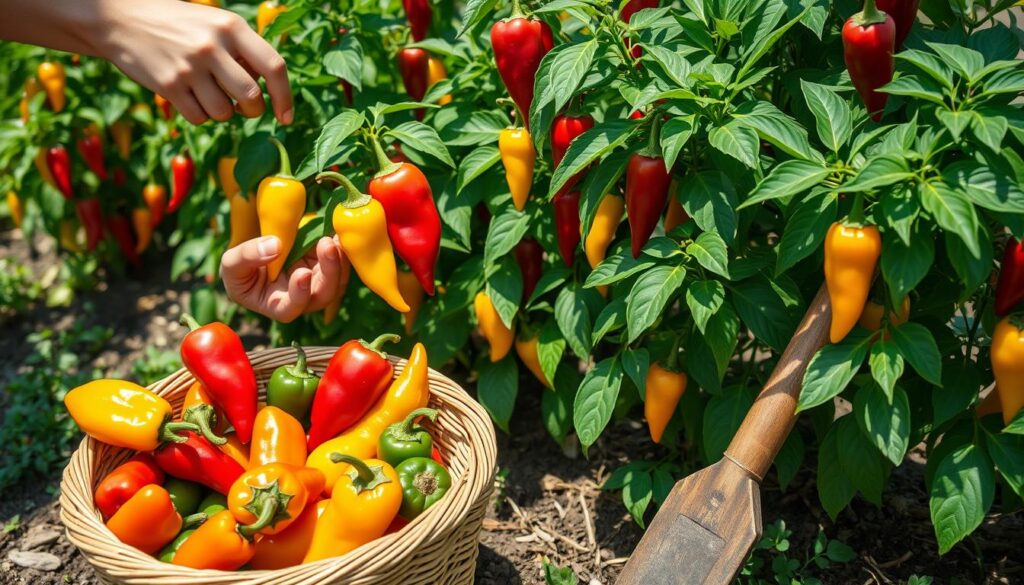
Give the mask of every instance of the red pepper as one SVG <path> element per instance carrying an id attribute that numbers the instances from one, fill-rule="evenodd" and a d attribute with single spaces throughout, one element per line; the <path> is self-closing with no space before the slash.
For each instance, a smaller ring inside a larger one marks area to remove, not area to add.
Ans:
<path id="1" fill-rule="evenodd" d="M 216 321 L 201 327 L 191 315 L 184 314 L 180 320 L 191 329 L 182 341 L 180 351 L 184 365 L 207 390 L 215 406 L 222 409 L 240 441 L 244 444 L 250 443 L 257 409 L 257 384 L 254 371 L 239 336 L 227 325 Z"/>
<path id="2" fill-rule="evenodd" d="M 77 140 L 77 147 L 80 154 L 85 161 L 88 167 L 98 176 L 100 180 L 107 180 L 109 176 L 106 167 L 103 154 L 103 147 L 102 138 L 97 134 L 91 133 Z"/>
<path id="3" fill-rule="evenodd" d="M 1012 312 L 1024 297 L 1024 246 L 1021 241 L 1011 238 L 1007 243 L 1003 257 L 996 290 L 995 311 L 998 316 L 1005 316 Z"/>
<path id="4" fill-rule="evenodd" d="M 162 484 L 164 480 L 164 474 L 149 453 L 139 453 L 113 470 L 99 483 L 94 492 L 94 503 L 105 519 L 109 519 L 117 510 L 143 487 L 149 484 Z"/>
<path id="5" fill-rule="evenodd" d="M 175 212 L 184 202 L 187 196 L 191 190 L 195 179 L 195 166 L 191 157 L 186 153 L 175 155 L 171 161 L 172 173 L 172 193 L 170 201 L 168 205 L 167 212 Z"/>
<path id="6" fill-rule="evenodd" d="M 388 234 L 395 251 L 410 267 L 422 287 L 428 294 L 433 295 L 435 290 L 434 269 L 439 253 L 441 236 L 441 222 L 429 183 L 419 168 L 408 162 L 393 162 L 386 155 L 378 141 L 374 140 L 374 146 L 381 169 L 369 183 L 367 191 L 373 198 L 379 201 L 384 209 Z"/>
<path id="7" fill-rule="evenodd" d="M 429 86 L 429 53 L 423 49 L 415 48 L 405 48 L 398 51 L 398 64 L 401 77 L 407 93 L 413 101 L 421 102 Z M 419 109 L 415 111 L 417 118 L 422 118 L 423 110 Z"/>
<path id="8" fill-rule="evenodd" d="M 902 45 L 907 37 L 916 19 L 919 5 L 919 0 L 876 0 L 877 7 L 881 10 L 888 14 L 893 18 L 896 28 L 895 49 L 899 49 Z"/>
<path id="9" fill-rule="evenodd" d="M 103 236 L 104 228 L 103 215 L 99 199 L 93 196 L 85 199 L 78 200 L 75 204 L 77 214 L 86 234 L 86 249 L 91 252 L 96 249 Z"/>
<path id="10" fill-rule="evenodd" d="M 167 198 L 166 189 L 161 185 L 151 182 L 143 188 L 143 198 L 150 211 L 152 224 L 154 228 L 162 221 L 167 205 Z"/>
<path id="11" fill-rule="evenodd" d="M 112 172 L 113 180 L 115 186 L 122 187 L 126 185 L 127 181 L 127 176 L 124 168 L 120 166 L 115 166 Z"/>
<path id="12" fill-rule="evenodd" d="M 311 452 L 322 443 L 333 438 L 359 421 L 390 385 L 394 368 L 381 348 L 384 343 L 400 341 L 399 335 L 383 334 L 370 343 L 360 340 L 350 340 L 339 348 L 329 362 L 316 391 L 311 410 L 307 449 Z"/>
<path id="13" fill-rule="evenodd" d="M 557 115 L 552 123 L 551 138 L 551 147 L 555 168 L 560 164 L 569 146 L 573 139 L 594 127 L 594 120 L 590 115 L 584 114 L 580 116 L 564 115 Z M 560 192 L 569 192 L 583 176 L 583 170 L 569 179 L 560 190 Z"/>
<path id="14" fill-rule="evenodd" d="M 426 37 L 430 27 L 432 19 L 432 10 L 429 0 L 401 0 L 410 24 L 411 34 L 414 42 L 420 42 Z"/>
<path id="15" fill-rule="evenodd" d="M 579 246 L 581 238 L 581 222 L 579 212 L 580 194 L 577 190 L 569 193 L 557 193 L 553 199 L 557 239 L 560 252 L 566 265 L 572 268 L 576 250 Z"/>
<path id="16" fill-rule="evenodd" d="M 550 27 L 541 20 L 524 17 L 518 2 L 514 0 L 511 18 L 495 23 L 491 30 L 491 40 L 499 75 L 518 109 L 522 120 L 528 131 L 530 110 L 534 94 L 534 87 L 537 70 L 543 57 L 553 46 L 553 39 Z"/>
<path id="17" fill-rule="evenodd" d="M 186 437 L 186 441 L 181 443 L 168 442 L 152 453 L 157 464 L 166 473 L 177 478 L 201 484 L 222 494 L 227 495 L 236 479 L 244 473 L 243 467 L 227 454 L 219 449 L 202 436 L 190 431 L 186 431 L 181 435 Z"/>
<path id="18" fill-rule="evenodd" d="M 522 275 L 523 283 L 523 301 L 528 300 L 534 291 L 543 271 L 543 249 L 537 241 L 531 238 L 524 238 L 515 246 L 514 253 Z"/>
<path id="19" fill-rule="evenodd" d="M 73 198 L 72 182 L 71 177 L 71 162 L 69 153 L 63 145 L 58 144 L 49 148 L 46 153 L 46 163 L 51 175 L 56 183 L 56 185 L 63 195 L 65 199 L 69 200 Z"/>
<path id="20" fill-rule="evenodd" d="M 662 212 L 666 205 L 671 179 L 671 175 L 665 165 L 664 159 L 659 156 L 649 156 L 640 153 L 630 156 L 626 170 L 626 189 L 625 193 L 627 214 L 631 234 L 632 252 L 634 258 L 638 257 L 659 222 Z"/>
<path id="21" fill-rule="evenodd" d="M 894 56 L 896 30 L 893 18 L 884 12 L 878 10 L 874 0 L 865 0 L 863 11 L 853 15 L 846 22 L 842 31 L 845 61 L 853 84 L 864 102 L 873 120 L 880 121 L 888 95 L 875 90 L 892 81 L 894 70 Z"/>
<path id="22" fill-rule="evenodd" d="M 620 16 L 623 21 L 628 23 L 636 12 L 642 9 L 653 8 L 657 8 L 659 5 L 659 0 L 630 0 L 622 9 L 620 12 Z"/>
<path id="23" fill-rule="evenodd" d="M 128 262 L 137 267 L 141 265 L 141 261 L 136 249 L 136 244 L 132 229 L 130 220 L 125 216 L 120 214 L 116 214 L 106 217 L 106 226 L 107 230 L 114 239 L 125 258 Z"/>

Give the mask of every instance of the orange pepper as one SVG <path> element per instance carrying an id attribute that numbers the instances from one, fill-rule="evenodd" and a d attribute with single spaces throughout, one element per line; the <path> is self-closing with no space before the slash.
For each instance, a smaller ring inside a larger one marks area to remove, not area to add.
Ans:
<path id="1" fill-rule="evenodd" d="M 254 530 L 261 534 L 276 534 L 287 528 L 300 514 L 310 500 L 315 499 L 323 489 L 325 479 L 323 473 L 317 469 L 277 463 L 254 467 L 241 475 L 230 488 L 227 500 L 228 508 L 240 523 L 255 526 Z"/>
<path id="2" fill-rule="evenodd" d="M 255 553 L 254 537 L 255 532 L 252 528 L 239 525 L 231 511 L 224 510 L 213 515 L 185 540 L 172 559 L 172 564 L 199 569 L 210 569 L 230 571 L 236 570 L 250 561 Z"/>
<path id="3" fill-rule="evenodd" d="M 424 298 L 425 293 L 415 274 L 410 271 L 401 270 L 398 274 L 398 287 L 401 295 L 406 301 L 409 307 L 409 311 L 403 313 L 404 328 L 406 333 L 411 335 L 415 321 Z"/>
<path id="4" fill-rule="evenodd" d="M 241 194 L 241 190 L 240 186 L 235 178 L 234 172 L 237 161 L 237 157 L 225 156 L 219 159 L 217 167 L 219 181 L 225 197 L 230 200 L 233 196 Z"/>
<path id="5" fill-rule="evenodd" d="M 254 569 L 259 570 L 279 569 L 301 564 L 311 545 L 317 522 L 329 504 L 331 500 L 320 500 L 314 503 L 309 503 L 297 519 L 286 529 L 276 534 L 262 536 L 256 543 L 256 553 L 249 565 Z"/>
<path id="6" fill-rule="evenodd" d="M 169 494 L 163 487 L 153 484 L 144 487 L 122 505 L 108 521 L 107 526 L 121 542 L 153 555 L 175 538 L 182 527 L 183 521 L 175 509 Z"/>
<path id="7" fill-rule="evenodd" d="M 216 446 L 223 452 L 241 465 L 245 469 L 249 469 L 250 453 L 249 445 L 243 444 L 236 433 L 229 433 L 225 435 L 226 443 Z"/>
<path id="8" fill-rule="evenodd" d="M 267 406 L 259 411 L 256 416 L 250 450 L 249 468 L 275 463 L 282 463 L 300 467 L 305 465 L 307 455 L 305 430 L 300 422 L 282 409 L 272 406 Z"/>
<path id="9" fill-rule="evenodd" d="M 539 341 L 539 337 L 535 336 L 527 339 L 516 339 L 515 344 L 516 351 L 522 361 L 530 371 L 545 387 L 550 388 L 552 387 L 551 383 L 547 380 L 541 367 L 538 349 Z"/>
<path id="10" fill-rule="evenodd" d="M 882 304 L 869 300 L 865 305 L 864 309 L 858 321 L 860 326 L 872 332 L 878 331 L 882 325 L 883 314 L 885 314 L 885 309 Z M 910 298 L 905 296 L 898 311 L 890 311 L 887 317 L 888 325 L 892 327 L 897 327 L 907 322 L 909 318 L 910 306 Z"/>
<path id="11" fill-rule="evenodd" d="M 66 77 L 64 68 L 61 63 L 44 61 L 38 65 L 37 72 L 37 77 L 46 93 L 48 102 L 54 112 L 61 112 L 64 108 L 66 104 Z"/>

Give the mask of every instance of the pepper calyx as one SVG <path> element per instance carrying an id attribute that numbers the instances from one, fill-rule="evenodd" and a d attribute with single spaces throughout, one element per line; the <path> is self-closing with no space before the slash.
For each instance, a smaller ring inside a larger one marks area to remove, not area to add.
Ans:
<path id="1" fill-rule="evenodd" d="M 427 417 L 431 422 L 435 421 L 439 413 L 436 409 L 426 408 L 421 408 L 413 411 L 400 423 L 390 428 L 390 433 L 394 440 L 419 443 L 420 439 L 417 433 L 418 430 L 424 430 L 415 426 L 415 420 L 420 417 Z"/>
<path id="2" fill-rule="evenodd" d="M 182 416 L 184 422 L 196 425 L 199 433 L 214 445 L 222 445 L 227 442 L 226 438 L 217 435 L 212 429 L 216 424 L 217 418 L 215 409 L 210 404 L 196 404 L 185 410 Z"/>
<path id="3" fill-rule="evenodd" d="M 372 490 L 381 485 L 391 483 L 391 479 L 386 476 L 383 472 L 383 467 L 379 465 L 370 466 L 360 459 L 351 455 L 340 453 L 332 453 L 328 456 L 333 463 L 347 463 L 352 466 L 352 470 L 347 474 L 351 479 L 352 485 L 355 490 L 357 495 L 368 490 Z"/>
<path id="4" fill-rule="evenodd" d="M 294 496 L 280 491 L 279 481 L 277 479 L 263 487 L 251 487 L 252 497 L 251 501 L 242 508 L 258 518 L 253 523 L 239 527 L 239 532 L 244 536 L 250 536 L 265 528 L 273 526 L 282 520 L 292 518 L 286 508 Z"/>

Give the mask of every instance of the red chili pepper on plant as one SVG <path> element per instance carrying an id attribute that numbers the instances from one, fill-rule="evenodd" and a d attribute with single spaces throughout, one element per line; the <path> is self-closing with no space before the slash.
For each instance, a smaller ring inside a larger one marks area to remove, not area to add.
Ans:
<path id="1" fill-rule="evenodd" d="M 559 192 L 553 199 L 557 239 L 560 252 L 565 263 L 570 268 L 573 264 L 576 250 L 579 246 L 581 238 L 581 221 L 579 212 L 580 194 L 577 190 L 569 193 Z"/>
<path id="2" fill-rule="evenodd" d="M 202 436 L 190 431 L 183 432 L 186 440 L 180 443 L 167 443 L 152 453 L 156 463 L 166 473 L 177 478 L 198 483 L 225 495 L 229 493 L 231 486 L 244 471 L 241 465 Z"/>
<path id="3" fill-rule="evenodd" d="M 534 291 L 543 271 L 543 249 L 537 241 L 531 238 L 524 238 L 515 246 L 514 253 L 522 275 L 523 283 L 523 301 L 528 300 Z"/>
<path id="4" fill-rule="evenodd" d="M 128 262 L 137 267 L 141 265 L 141 261 L 136 249 L 136 244 L 132 229 L 130 220 L 125 216 L 121 214 L 114 214 L 106 218 L 106 224 L 107 230 L 114 239 L 125 258 Z"/>
<path id="5" fill-rule="evenodd" d="M 126 502 L 143 487 L 149 484 L 162 484 L 164 480 L 164 474 L 149 453 L 139 453 L 107 474 L 96 488 L 94 494 L 94 503 L 105 519 L 109 519 Z"/>
<path id="6" fill-rule="evenodd" d="M 152 226 L 155 228 L 161 222 L 167 207 L 167 196 L 166 189 L 162 186 L 151 182 L 144 187 L 142 195 L 145 202 L 151 213 Z"/>
<path id="7" fill-rule="evenodd" d="M 46 162 L 49 172 L 65 199 L 69 200 L 73 198 L 73 194 L 71 174 L 71 162 L 69 153 L 64 146 L 60 144 L 56 144 L 46 151 Z"/>
<path id="8" fill-rule="evenodd" d="M 91 252 L 96 249 L 103 236 L 104 228 L 103 214 L 99 199 L 94 196 L 79 200 L 75 204 L 76 212 L 85 231 L 86 235 L 86 249 Z"/>
<path id="9" fill-rule="evenodd" d="M 1012 312 L 1017 305 L 1024 299 L 1024 244 L 1019 240 L 1012 238 L 1007 243 L 1003 257 L 996 289 L 995 311 L 998 316 L 1004 316 Z"/>
<path id="10" fill-rule="evenodd" d="M 421 41 L 426 37 L 429 30 L 432 19 L 432 10 L 429 0 L 403 0 L 402 3 L 410 24 L 410 32 L 415 43 Z"/>
<path id="11" fill-rule="evenodd" d="M 170 201 L 167 208 L 167 212 L 173 213 L 183 204 L 193 186 L 195 178 L 195 166 L 193 160 L 186 151 L 173 157 L 171 162 L 172 172 L 172 193 Z"/>
<path id="12" fill-rule="evenodd" d="M 511 18 L 494 23 L 491 29 L 491 41 L 499 74 L 510 95 L 515 103 L 525 126 L 529 131 L 529 119 L 537 70 L 544 55 L 553 48 L 553 37 L 550 27 L 543 21 L 530 17 L 525 17 L 518 0 L 513 0 Z"/>
<path id="13" fill-rule="evenodd" d="M 107 180 L 109 176 L 106 167 L 103 154 L 103 144 L 102 139 L 99 134 L 90 132 L 77 141 L 77 147 L 80 154 L 85 161 L 88 167 L 98 176 L 100 180 Z"/>
<path id="14" fill-rule="evenodd" d="M 893 53 L 895 49 L 896 28 L 892 17 L 877 9 L 875 0 L 865 0 L 863 10 L 850 17 L 843 27 L 842 33 L 844 48 L 844 56 L 851 80 L 865 104 L 873 120 L 877 122 L 881 119 L 888 95 L 876 90 L 891 81 L 894 73 L 894 60 Z"/>
<path id="15" fill-rule="evenodd" d="M 552 124 L 551 137 L 551 147 L 555 168 L 560 164 L 571 142 L 578 136 L 594 127 L 594 120 L 590 115 L 584 114 L 576 117 L 570 114 L 556 116 Z M 569 192 L 583 176 L 583 170 L 569 179 L 560 190 L 560 192 Z"/>
<path id="16" fill-rule="evenodd" d="M 348 341 L 338 349 L 329 362 L 314 397 L 310 417 L 310 427 L 308 437 L 308 449 L 311 453 L 320 444 L 336 436 L 360 420 L 392 382 L 393 366 L 380 348 L 387 342 L 399 342 L 400 336 L 392 334 L 383 334 L 370 343 L 360 340 Z"/>
<path id="17" fill-rule="evenodd" d="M 630 228 L 633 258 L 637 258 L 659 222 L 662 212 L 666 205 L 671 179 L 671 174 L 665 165 L 665 161 L 657 152 L 658 118 L 656 118 L 651 131 L 651 140 L 647 148 L 631 156 L 627 164 L 625 193 L 627 216 Z"/>
<path id="18" fill-rule="evenodd" d="M 429 70 L 429 55 L 426 50 L 418 48 L 404 48 L 398 51 L 398 61 L 399 71 L 406 91 L 412 100 L 417 102 L 422 100 L 428 88 Z"/>
<path id="19" fill-rule="evenodd" d="M 919 0 L 876 0 L 877 7 L 881 10 L 888 14 L 893 18 L 896 28 L 895 48 L 898 50 L 902 45 L 909 34 L 916 19 L 919 5 Z"/>
<path id="20" fill-rule="evenodd" d="M 184 314 L 180 321 L 191 329 L 182 341 L 180 351 L 184 365 L 207 390 L 215 405 L 223 410 L 241 442 L 246 445 L 251 439 L 257 408 L 257 384 L 254 371 L 239 337 L 228 325 L 216 322 L 202 326 L 190 315 Z"/>

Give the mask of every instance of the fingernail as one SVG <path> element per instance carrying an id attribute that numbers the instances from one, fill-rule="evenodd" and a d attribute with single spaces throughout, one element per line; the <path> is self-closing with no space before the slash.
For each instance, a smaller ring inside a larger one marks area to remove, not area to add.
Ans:
<path id="1" fill-rule="evenodd" d="M 258 251 L 262 257 L 268 258 L 276 256 L 279 252 L 280 248 L 280 242 L 278 238 L 274 236 L 269 236 L 258 239 Z"/>
<path id="2" fill-rule="evenodd" d="M 288 125 L 292 123 L 293 119 L 293 110 L 289 109 L 283 112 L 281 117 L 283 124 Z"/>
<path id="3" fill-rule="evenodd" d="M 301 279 L 298 284 L 300 289 L 304 291 L 310 290 L 312 278 L 310 274 L 310 277 Z"/>

